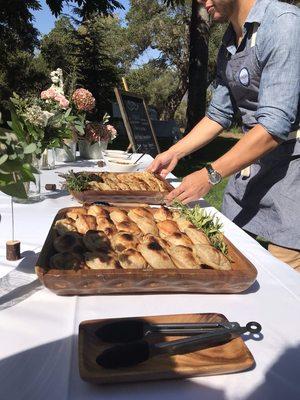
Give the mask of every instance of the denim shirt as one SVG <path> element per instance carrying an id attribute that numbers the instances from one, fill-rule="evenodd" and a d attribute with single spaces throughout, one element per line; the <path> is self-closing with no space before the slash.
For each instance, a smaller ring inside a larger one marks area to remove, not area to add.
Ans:
<path id="1" fill-rule="evenodd" d="M 300 110 L 299 94 L 300 90 L 300 10 L 296 7 L 273 0 L 257 0 L 246 19 L 243 29 L 244 37 L 251 36 L 254 24 L 258 25 L 254 52 L 260 73 L 260 79 L 257 103 L 254 110 L 249 110 L 249 113 L 253 113 L 253 125 L 260 124 L 271 134 L 284 140 L 288 138 L 289 133 L 299 128 Z M 217 78 L 212 100 L 206 114 L 209 118 L 217 122 L 225 128 L 230 128 L 235 112 L 241 107 L 236 102 L 224 75 L 220 73 L 224 66 L 226 53 L 233 54 L 239 51 L 235 44 L 235 34 L 230 24 L 224 35 L 217 62 Z"/>

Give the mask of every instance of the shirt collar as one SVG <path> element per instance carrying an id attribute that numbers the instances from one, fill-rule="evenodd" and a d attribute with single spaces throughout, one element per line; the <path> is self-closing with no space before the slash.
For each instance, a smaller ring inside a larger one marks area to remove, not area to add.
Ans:
<path id="1" fill-rule="evenodd" d="M 263 18 L 266 9 L 270 2 L 275 0 L 256 0 L 248 15 L 244 24 L 244 32 L 246 32 L 249 25 L 253 23 L 258 23 L 260 24 Z M 222 43 L 227 49 L 230 53 L 234 54 L 236 50 L 235 41 L 235 34 L 233 28 L 230 23 L 223 37 Z"/>

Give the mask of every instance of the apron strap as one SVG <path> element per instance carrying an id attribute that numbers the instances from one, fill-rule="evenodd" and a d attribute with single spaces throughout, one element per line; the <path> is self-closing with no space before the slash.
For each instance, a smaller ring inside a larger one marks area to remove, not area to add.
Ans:
<path id="1" fill-rule="evenodd" d="M 251 48 L 255 46 L 256 42 L 257 34 L 257 32 L 259 25 L 258 23 L 254 23 L 253 26 L 252 34 L 251 38 L 251 42 L 250 46 Z"/>

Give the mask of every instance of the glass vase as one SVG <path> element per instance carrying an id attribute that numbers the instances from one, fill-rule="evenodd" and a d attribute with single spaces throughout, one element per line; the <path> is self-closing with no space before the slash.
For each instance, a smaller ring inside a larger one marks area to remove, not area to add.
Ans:
<path id="1" fill-rule="evenodd" d="M 102 159 L 102 147 L 101 142 L 97 142 L 92 144 L 89 141 L 85 140 L 79 140 L 78 144 L 79 146 L 80 156 L 85 159 Z"/>
<path id="2" fill-rule="evenodd" d="M 54 148 L 46 148 L 42 154 L 41 158 L 40 169 L 44 170 L 48 170 L 56 168 L 55 167 L 55 152 Z"/>
<path id="3" fill-rule="evenodd" d="M 27 199 L 16 198 L 18 197 L 13 197 L 13 201 L 16 203 L 28 204 L 38 202 L 42 200 L 43 198 L 41 195 L 41 177 L 40 173 L 36 173 L 34 174 L 35 182 L 24 182 L 24 187 L 27 195 Z M 33 167 L 35 167 L 38 172 L 40 168 L 41 164 L 41 160 L 39 159 L 33 158 L 32 162 L 31 163 Z"/>

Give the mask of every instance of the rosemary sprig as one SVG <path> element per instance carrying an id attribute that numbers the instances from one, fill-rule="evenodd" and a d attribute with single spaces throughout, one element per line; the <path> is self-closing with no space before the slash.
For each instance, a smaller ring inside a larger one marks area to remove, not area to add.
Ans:
<path id="1" fill-rule="evenodd" d="M 190 208 L 182 204 L 181 202 L 175 201 L 172 205 L 177 208 L 181 214 L 183 216 L 195 225 L 196 228 L 204 231 L 213 246 L 227 256 L 228 252 L 228 247 L 224 241 L 223 236 L 221 230 L 223 226 L 219 218 L 214 215 L 208 214 L 205 210 L 201 208 L 199 204 L 196 204 L 194 208 Z"/>
<path id="2" fill-rule="evenodd" d="M 60 176 L 64 178 L 65 180 L 64 186 L 70 191 L 78 191 L 80 192 L 88 189 L 89 185 L 90 182 L 94 180 L 93 176 L 86 174 L 74 173 L 72 169 L 66 174 L 61 174 Z"/>

